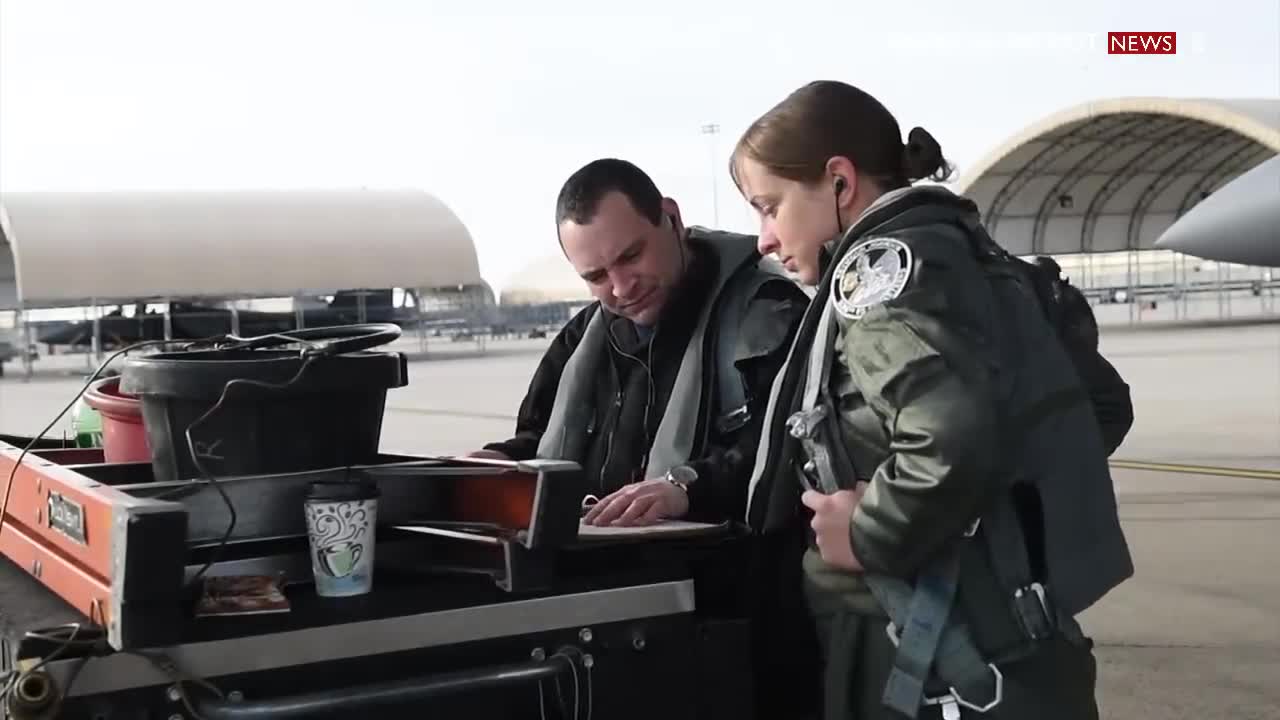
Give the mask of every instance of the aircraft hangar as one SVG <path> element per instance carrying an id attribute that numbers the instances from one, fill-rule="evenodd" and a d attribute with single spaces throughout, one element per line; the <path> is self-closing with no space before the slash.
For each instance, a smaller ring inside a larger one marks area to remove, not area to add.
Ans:
<path id="1" fill-rule="evenodd" d="M 430 288 L 481 284 L 476 248 L 466 227 L 443 202 L 425 192 L 337 191 L 10 193 L 0 196 L 0 309 L 47 308 L 170 298 L 272 297 L 353 288 Z"/>
<path id="2" fill-rule="evenodd" d="M 579 309 L 593 300 L 585 282 L 578 276 L 562 253 L 556 252 L 535 259 L 511 276 L 503 285 L 499 295 L 505 321 L 514 328 L 562 325 Z"/>
<path id="3" fill-rule="evenodd" d="M 301 320 L 303 310 L 297 299 L 354 291 L 360 296 L 399 287 L 416 297 L 419 319 L 478 312 L 493 305 L 492 291 L 481 277 L 474 240 L 461 220 L 438 197 L 418 191 L 327 190 L 277 191 L 53 192 L 7 193 L 0 195 L 0 322 L 10 326 L 11 344 L 32 345 L 30 311 L 158 303 L 292 297 Z"/>
<path id="4" fill-rule="evenodd" d="M 0 311 L 135 302 L 139 300 L 257 298 L 387 287 L 423 289 L 417 306 L 445 315 L 493 305 L 492 292 L 480 275 L 475 246 L 465 226 L 443 202 L 425 192 L 314 191 L 19 193 L 0 195 Z M 1058 258 L 1068 275 L 1099 304 L 1099 320 L 1216 319 L 1250 313 L 1280 314 L 1280 270 L 1197 259 L 1155 247 L 1158 238 L 1177 220 L 1218 189 L 1280 154 L 1280 99 L 1113 98 L 1070 107 L 1032 124 L 996 147 L 963 173 L 954 187 L 975 200 L 996 240 L 1019 255 L 1050 254 Z M 558 254 L 531 265 L 506 283 L 501 301 L 505 314 L 519 308 L 547 307 L 557 317 L 590 299 L 584 286 Z"/>
<path id="5" fill-rule="evenodd" d="M 1178 219 L 1218 189 L 1280 153 L 1280 99 L 1188 99 L 1132 97 L 1101 100 L 1069 108 L 1038 121 L 997 146 L 961 175 L 954 189 L 974 199 L 996 241 L 1018 255 L 1054 255 L 1070 277 L 1099 303 L 1124 305 L 1123 311 L 1110 313 L 1112 321 L 1127 313 L 1129 321 L 1148 319 L 1217 319 L 1251 313 L 1280 314 L 1280 273 L 1271 269 L 1205 261 L 1156 248 L 1157 239 Z"/>
<path id="6" fill-rule="evenodd" d="M 1253 314 L 1280 315 L 1280 270 L 1203 259 L 1158 248 L 1157 241 L 1178 220 L 1219 189 L 1280 155 L 1280 99 L 1196 99 L 1130 97 L 1099 100 L 1067 108 L 1035 122 L 998 145 L 962 173 L 952 188 L 974 200 L 998 243 L 1019 255 L 1054 255 L 1074 284 L 1087 289 L 1102 322 L 1140 322 L 1146 320 L 1223 319 Z M 507 308 L 567 303 L 586 298 L 586 288 L 557 253 L 533 263 L 505 284 L 501 304 Z"/>

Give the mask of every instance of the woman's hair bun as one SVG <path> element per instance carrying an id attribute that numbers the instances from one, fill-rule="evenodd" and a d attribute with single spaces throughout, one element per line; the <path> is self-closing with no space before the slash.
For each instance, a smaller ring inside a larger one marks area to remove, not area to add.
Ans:
<path id="1" fill-rule="evenodd" d="M 940 182 L 944 181 L 950 177 L 952 169 L 944 157 L 940 145 L 930 133 L 921 127 L 914 127 L 909 131 L 907 141 L 903 149 L 903 167 L 906 177 L 909 182 L 927 178 Z"/>

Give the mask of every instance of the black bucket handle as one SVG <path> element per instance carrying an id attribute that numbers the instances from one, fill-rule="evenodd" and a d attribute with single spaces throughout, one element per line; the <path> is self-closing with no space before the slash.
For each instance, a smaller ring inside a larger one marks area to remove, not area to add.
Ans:
<path id="1" fill-rule="evenodd" d="M 402 330 L 398 325 L 387 323 L 375 324 L 363 324 L 308 328 L 247 338 L 226 337 L 234 343 L 219 348 L 227 350 L 261 349 L 291 343 L 298 343 L 310 346 L 303 355 L 334 355 L 352 353 L 377 347 L 394 341 L 401 336 Z"/>

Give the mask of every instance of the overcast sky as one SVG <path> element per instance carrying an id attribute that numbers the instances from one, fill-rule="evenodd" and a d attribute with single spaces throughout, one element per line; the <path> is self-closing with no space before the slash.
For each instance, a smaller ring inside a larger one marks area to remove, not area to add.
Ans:
<path id="1" fill-rule="evenodd" d="M 815 78 L 843 79 L 880 96 L 906 130 L 918 124 L 930 130 L 962 170 L 1003 139 L 1043 116 L 1087 100 L 1130 95 L 1189 97 L 1280 97 L 1280 1 L 1218 0 L 1208 3 L 1010 0 L 876 2 L 799 0 L 756 5 L 719 0 L 626 2 L 489 0 L 464 13 L 460 2 L 403 1 L 233 0 L 135 2 L 0 0 L 0 190 L 182 188 L 417 187 L 437 195 L 454 208 L 475 237 L 483 273 L 496 288 L 531 259 L 556 252 L 552 205 L 561 181 L 580 164 L 605 155 L 639 162 L 681 204 L 687 222 L 713 224 L 712 181 L 718 191 L 720 226 L 751 231 L 755 223 L 727 177 L 725 157 L 744 126 L 791 90 Z M 1106 55 L 1106 31 L 1177 31 L 1179 55 L 1124 57 Z M 716 139 L 699 134 L 707 122 L 722 128 Z"/>

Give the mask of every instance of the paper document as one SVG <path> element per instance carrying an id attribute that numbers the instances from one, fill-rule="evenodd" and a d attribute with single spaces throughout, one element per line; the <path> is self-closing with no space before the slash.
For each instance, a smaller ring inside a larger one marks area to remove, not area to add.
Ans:
<path id="1" fill-rule="evenodd" d="M 579 523 L 579 540 L 608 539 L 619 539 L 697 535 L 714 533 L 725 529 L 727 524 L 702 523 L 679 520 L 667 520 L 651 525 L 630 527 L 608 526 L 598 526 Z"/>
<path id="2" fill-rule="evenodd" d="M 430 535 L 493 544 L 497 545 L 503 543 L 501 538 L 478 529 L 454 529 L 447 527 L 443 527 L 424 525 L 394 525 L 395 529 Z"/>

